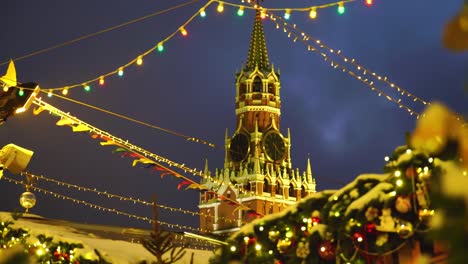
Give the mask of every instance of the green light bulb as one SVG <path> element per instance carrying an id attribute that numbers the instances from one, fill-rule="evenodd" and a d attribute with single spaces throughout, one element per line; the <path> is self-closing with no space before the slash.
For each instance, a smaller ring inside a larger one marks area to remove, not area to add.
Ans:
<path id="1" fill-rule="evenodd" d="M 345 13 L 345 9 L 344 5 L 339 5 L 337 10 L 340 15 L 344 14 Z"/>
<path id="2" fill-rule="evenodd" d="M 21 88 L 18 93 L 19 96 L 24 96 L 24 92 Z"/>

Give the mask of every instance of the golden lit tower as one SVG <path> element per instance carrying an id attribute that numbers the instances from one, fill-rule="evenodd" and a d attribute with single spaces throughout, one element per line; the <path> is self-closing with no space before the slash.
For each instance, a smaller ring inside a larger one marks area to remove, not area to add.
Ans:
<path id="1" fill-rule="evenodd" d="M 200 228 L 215 233 L 227 233 L 235 231 L 244 223 L 251 220 L 259 215 L 265 215 L 278 212 L 287 206 L 316 191 L 316 184 L 313 178 L 309 159 L 307 160 L 306 169 L 303 173 L 292 167 L 290 152 L 291 146 L 291 136 L 288 128 L 286 137 L 280 130 L 281 102 L 280 92 L 281 88 L 279 70 L 275 71 L 269 60 L 260 12 L 257 10 L 248 53 L 247 61 L 241 72 L 236 74 L 236 95 L 235 100 L 236 128 L 231 137 L 226 129 L 225 144 L 225 156 L 224 169 L 217 169 L 213 176 L 209 170 L 207 160 L 205 166 L 205 178 L 201 180 L 204 185 L 220 194 L 236 200 L 252 209 L 252 211 L 238 210 L 236 206 L 222 201 L 212 194 L 201 194 L 199 207 L 202 214 L 200 218 Z"/>

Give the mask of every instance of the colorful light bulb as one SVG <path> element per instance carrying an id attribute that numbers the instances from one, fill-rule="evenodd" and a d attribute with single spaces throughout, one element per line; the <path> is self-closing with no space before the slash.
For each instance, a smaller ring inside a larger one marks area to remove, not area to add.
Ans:
<path id="1" fill-rule="evenodd" d="M 120 67 L 118 70 L 118 76 L 121 77 L 125 74 L 124 73 L 123 67 Z"/>
<path id="2" fill-rule="evenodd" d="M 188 34 L 187 30 L 183 27 L 182 28 L 181 26 L 180 31 L 183 36 L 187 36 Z"/>
<path id="3" fill-rule="evenodd" d="M 48 90 L 50 91 L 47 93 L 47 95 L 49 98 L 53 96 L 53 94 L 52 90 Z"/>
<path id="4" fill-rule="evenodd" d="M 317 18 L 317 13 L 316 8 L 312 8 L 309 14 L 309 16 L 312 20 L 313 19 Z"/>
<path id="5" fill-rule="evenodd" d="M 260 13 L 260 15 L 261 19 L 265 19 L 266 18 L 266 14 L 265 10 L 262 10 Z"/>
<path id="6" fill-rule="evenodd" d="M 91 89 L 90 85 L 86 84 L 87 85 L 84 85 L 83 89 L 87 92 L 89 92 Z"/>
<path id="7" fill-rule="evenodd" d="M 104 77 L 100 77 L 99 81 L 99 85 L 103 86 L 105 84 L 105 80 Z"/>
<path id="8" fill-rule="evenodd" d="M 345 7 L 343 3 L 339 3 L 338 8 L 337 10 L 340 15 L 345 13 Z"/>
<path id="9" fill-rule="evenodd" d="M 157 46 L 158 51 L 160 52 L 164 51 L 164 47 L 163 43 L 159 43 Z"/>
<path id="10" fill-rule="evenodd" d="M 19 97 L 20 96 L 24 96 L 24 90 L 22 89 L 21 88 L 18 92 Z"/>
<path id="11" fill-rule="evenodd" d="M 62 93 L 65 97 L 68 93 L 68 88 L 66 88 L 62 90 Z"/>
<path id="12" fill-rule="evenodd" d="M 140 57 L 137 57 L 136 63 L 139 67 L 140 66 L 144 63 L 143 62 L 142 56 L 138 56 Z"/>
<path id="13" fill-rule="evenodd" d="M 9 88 L 8 86 L 4 86 L 3 89 L 4 92 L 6 92 L 10 89 Z"/>
<path id="14" fill-rule="evenodd" d="M 204 9 L 203 9 L 201 10 L 200 11 L 200 15 L 202 18 L 206 17 L 206 13 Z"/>
<path id="15" fill-rule="evenodd" d="M 373 0 L 365 0 L 365 4 L 368 6 L 372 6 L 373 2 Z"/>
<path id="16" fill-rule="evenodd" d="M 224 6 L 222 2 L 219 2 L 219 4 L 217 8 L 217 11 L 221 13 L 222 12 L 224 11 Z"/>
<path id="17" fill-rule="evenodd" d="M 284 15 L 284 19 L 289 20 L 291 15 L 291 11 L 288 9 L 287 8 Z"/>
<path id="18" fill-rule="evenodd" d="M 239 7 L 239 8 L 237 12 L 238 17 L 239 16 L 243 16 L 244 14 L 244 7 L 243 6 Z"/>

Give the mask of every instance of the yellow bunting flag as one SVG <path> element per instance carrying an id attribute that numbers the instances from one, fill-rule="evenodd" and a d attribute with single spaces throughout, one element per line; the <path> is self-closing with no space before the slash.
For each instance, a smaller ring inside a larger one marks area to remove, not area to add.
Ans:
<path id="1" fill-rule="evenodd" d="M 76 122 L 68 118 L 61 118 L 56 124 L 57 126 L 72 125 Z"/>
<path id="2" fill-rule="evenodd" d="M 86 132 L 91 130 L 88 126 L 81 124 L 76 125 L 78 126 L 73 126 L 73 132 Z"/>
<path id="3" fill-rule="evenodd" d="M 10 61 L 6 74 L 0 77 L 0 81 L 4 83 L 7 87 L 13 87 L 17 85 L 16 72 L 15 66 L 13 60 L 10 60 Z"/>
<path id="4" fill-rule="evenodd" d="M 132 166 L 133 167 L 135 167 L 138 163 L 149 164 L 155 164 L 154 162 L 148 159 L 144 158 L 139 158 L 141 159 L 137 159 L 133 161 Z"/>

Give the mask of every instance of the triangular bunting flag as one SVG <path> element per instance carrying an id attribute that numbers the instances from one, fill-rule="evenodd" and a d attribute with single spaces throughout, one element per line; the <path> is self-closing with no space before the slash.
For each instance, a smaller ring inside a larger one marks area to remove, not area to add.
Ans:
<path id="1" fill-rule="evenodd" d="M 66 118 L 61 118 L 56 124 L 57 126 L 72 125 L 76 122 L 70 119 L 65 117 Z"/>
<path id="2" fill-rule="evenodd" d="M 13 60 L 10 60 L 9 66 L 8 66 L 6 74 L 0 77 L 0 81 L 4 83 L 7 87 L 12 87 L 17 86 L 16 70 L 15 67 Z"/>
<path id="3" fill-rule="evenodd" d="M 85 125 L 81 124 L 76 125 L 78 126 L 73 126 L 72 128 L 73 132 L 86 132 L 91 130 L 90 128 Z"/>
<path id="4" fill-rule="evenodd" d="M 190 181 L 185 180 L 183 181 L 182 182 L 178 184 L 177 189 L 179 190 L 185 185 L 187 185 L 191 183 Z"/>
<path id="5" fill-rule="evenodd" d="M 33 113 L 35 115 L 39 115 L 42 111 L 46 110 L 41 106 L 37 108 L 34 108 Z"/>
<path id="6" fill-rule="evenodd" d="M 128 151 L 124 148 L 119 147 L 115 149 L 112 151 L 112 153 L 116 153 Z"/>
<path id="7" fill-rule="evenodd" d="M 141 163 L 145 164 L 154 163 L 154 162 L 146 158 L 139 158 L 141 159 L 137 159 L 133 161 L 132 166 L 133 167 L 137 166 L 136 165 L 136 164 Z"/>

